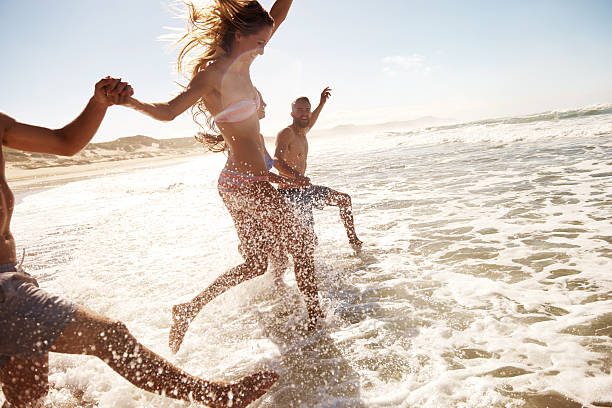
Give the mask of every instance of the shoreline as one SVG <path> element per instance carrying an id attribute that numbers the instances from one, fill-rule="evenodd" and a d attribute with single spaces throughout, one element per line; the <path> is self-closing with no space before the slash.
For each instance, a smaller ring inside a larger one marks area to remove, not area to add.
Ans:
<path id="1" fill-rule="evenodd" d="M 195 152 L 190 152 L 179 155 L 162 155 L 144 158 L 132 158 L 126 159 L 94 162 L 61 166 L 52 166 L 29 169 L 20 168 L 11 163 L 6 163 L 5 173 L 7 182 L 14 194 L 25 193 L 40 189 L 53 187 L 89 178 L 96 178 L 114 174 L 119 174 L 141 169 L 163 167 L 190 161 L 203 156 L 202 150 Z"/>

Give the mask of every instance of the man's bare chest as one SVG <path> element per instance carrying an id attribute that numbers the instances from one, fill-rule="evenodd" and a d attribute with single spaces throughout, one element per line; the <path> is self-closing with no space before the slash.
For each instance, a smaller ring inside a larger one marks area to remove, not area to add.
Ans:
<path id="1" fill-rule="evenodd" d="M 295 157 L 302 158 L 306 157 L 308 153 L 308 145 L 307 141 L 298 139 L 294 139 L 289 145 L 289 150 L 291 155 Z"/>

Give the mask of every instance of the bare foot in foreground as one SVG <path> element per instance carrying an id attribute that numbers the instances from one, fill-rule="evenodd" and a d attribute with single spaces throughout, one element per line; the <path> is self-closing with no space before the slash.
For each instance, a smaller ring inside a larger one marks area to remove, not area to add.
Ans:
<path id="1" fill-rule="evenodd" d="M 260 372 L 247 377 L 234 384 L 232 384 L 233 404 L 229 405 L 233 408 L 240 408 L 248 406 L 252 402 L 256 400 L 266 393 L 278 379 L 279 375 L 274 372 Z"/>
<path id="2" fill-rule="evenodd" d="M 246 407 L 252 402 L 256 400 L 266 393 L 271 386 L 278 380 L 279 376 L 277 373 L 264 371 L 246 377 L 234 383 L 223 384 L 215 391 L 209 391 L 203 396 L 196 399 L 210 407 L 219 408 L 241 408 Z"/>
<path id="3" fill-rule="evenodd" d="M 177 353 L 181 345 L 192 318 L 189 313 L 189 303 L 185 304 L 180 304 L 172 306 L 172 323 L 169 334 L 169 347 L 173 353 Z"/>

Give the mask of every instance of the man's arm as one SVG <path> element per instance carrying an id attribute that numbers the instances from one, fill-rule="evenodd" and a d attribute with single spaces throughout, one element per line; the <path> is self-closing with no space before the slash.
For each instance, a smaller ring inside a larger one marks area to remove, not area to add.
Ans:
<path id="1" fill-rule="evenodd" d="M 81 114 L 74 121 L 59 129 L 52 129 L 21 123 L 3 114 L 3 120 L 6 124 L 3 140 L 3 145 L 16 149 L 33 152 L 46 153 L 68 156 L 72 156 L 81 150 L 92 138 L 98 129 L 108 107 L 116 103 L 123 103 L 134 92 L 128 84 L 117 79 L 107 77 L 96 83 L 94 94 Z"/>
<path id="2" fill-rule="evenodd" d="M 295 179 L 285 177 L 277 174 L 276 173 L 268 172 L 268 181 L 271 183 L 277 184 L 286 183 L 295 183 Z"/>
<path id="3" fill-rule="evenodd" d="M 323 108 L 323 107 L 331 95 L 331 89 L 330 87 L 326 87 L 322 92 L 320 98 L 320 102 L 316 109 L 312 112 L 309 128 L 310 129 L 312 128 L 318 119 L 319 116 Z"/>
<path id="4" fill-rule="evenodd" d="M 270 10 L 270 14 L 275 22 L 272 34 L 273 35 L 281 24 L 286 18 L 288 14 L 290 8 L 292 4 L 292 0 L 277 0 L 274 4 Z"/>
<path id="5" fill-rule="evenodd" d="M 278 169 L 280 172 L 293 175 L 295 179 L 296 178 L 301 176 L 301 174 L 289 165 L 285 160 L 286 153 L 288 150 L 290 142 L 292 138 L 292 133 L 290 129 L 286 128 L 278 133 L 276 140 L 276 145 L 274 159 L 274 167 Z"/>
<path id="6" fill-rule="evenodd" d="M 294 183 L 306 185 L 310 184 L 309 178 L 302 175 L 285 161 L 285 156 L 289 146 L 292 137 L 293 137 L 291 129 L 286 128 L 277 134 L 276 142 L 276 146 L 274 158 L 274 167 L 282 173 L 292 175 L 294 179 Z"/>

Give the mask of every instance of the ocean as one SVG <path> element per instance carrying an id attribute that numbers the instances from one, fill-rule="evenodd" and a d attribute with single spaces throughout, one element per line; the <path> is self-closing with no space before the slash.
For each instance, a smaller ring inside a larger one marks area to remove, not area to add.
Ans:
<path id="1" fill-rule="evenodd" d="M 350 248 L 336 207 L 314 212 L 319 243 L 315 256 L 322 306 L 327 316 L 320 330 L 311 336 L 295 328 L 307 316 L 291 269 L 285 275 L 286 287 L 278 288 L 268 274 L 234 288 L 207 305 L 193 322 L 179 353 L 172 356 L 167 345 L 172 305 L 190 299 L 227 269 L 241 262 L 234 226 L 216 191 L 216 180 L 226 158 L 222 154 L 201 156 L 188 163 L 106 176 L 18 194 L 12 222 L 19 255 L 25 249 L 25 268 L 39 278 L 41 286 L 124 323 L 141 342 L 188 372 L 207 379 L 229 381 L 263 368 L 277 370 L 281 380 L 253 407 L 612 407 L 612 105 L 390 133 L 311 138 L 308 175 L 312 181 L 352 195 L 357 234 L 366 244 L 359 254 Z M 197 407 L 136 389 L 94 357 L 51 354 L 49 407 Z"/>

